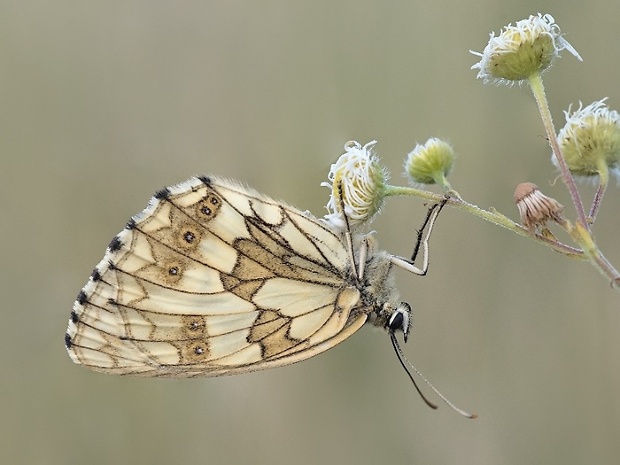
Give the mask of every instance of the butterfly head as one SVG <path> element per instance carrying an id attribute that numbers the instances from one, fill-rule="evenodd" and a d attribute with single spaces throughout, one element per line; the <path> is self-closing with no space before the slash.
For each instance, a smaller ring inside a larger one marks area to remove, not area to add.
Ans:
<path id="1" fill-rule="evenodd" d="M 412 321 L 412 310 L 410 305 L 405 302 L 401 302 L 390 316 L 387 323 L 387 328 L 389 332 L 393 334 L 396 330 L 402 330 L 404 341 L 407 342 L 408 337 Z"/>

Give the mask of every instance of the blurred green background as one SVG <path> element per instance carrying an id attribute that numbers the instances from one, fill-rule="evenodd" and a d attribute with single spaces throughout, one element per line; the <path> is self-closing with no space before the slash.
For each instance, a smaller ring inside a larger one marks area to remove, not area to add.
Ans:
<path id="1" fill-rule="evenodd" d="M 228 378 L 192 380 L 131 379 L 96 374 L 73 364 L 65 353 L 63 338 L 72 303 L 111 239 L 156 190 L 198 174 L 217 174 L 239 179 L 265 193 L 322 216 L 329 191 L 319 186 L 347 140 L 378 140 L 377 150 L 397 183 L 403 183 L 402 160 L 415 144 L 435 135 L 450 140 L 459 156 L 450 182 L 468 201 L 517 217 L 511 194 L 516 184 L 529 179 L 573 210 L 561 182 L 556 182 L 542 125 L 528 88 L 484 86 L 469 68 L 478 60 L 467 51 L 484 49 L 489 32 L 538 12 L 554 14 L 568 41 L 585 57 L 582 64 L 566 53 L 546 76 L 546 87 L 558 128 L 564 124 L 563 111 L 570 104 L 610 96 L 609 105 L 619 108 L 620 49 L 616 32 L 620 3 L 607 1 L 406 1 L 1 1 L 0 6 L 0 134 L 2 209 L 1 321 L 0 450 L 4 464 L 231 463 L 613 464 L 620 455 L 620 297 L 592 267 L 563 257 L 532 242 L 453 209 L 444 209 L 431 242 L 431 272 L 425 278 L 399 273 L 399 292 L 415 307 L 414 329 L 405 351 L 423 373 L 457 405 L 480 414 L 476 422 L 463 419 L 443 405 L 435 412 L 424 406 L 396 361 L 385 333 L 367 328 L 328 353 L 291 367 Z M 407 255 L 426 207 L 417 199 L 391 199 L 374 226 L 383 249 Z M 613 183 L 594 228 L 608 259 L 620 266 L 618 189 Z M 592 185 L 582 187 L 587 204 L 593 195 Z"/>

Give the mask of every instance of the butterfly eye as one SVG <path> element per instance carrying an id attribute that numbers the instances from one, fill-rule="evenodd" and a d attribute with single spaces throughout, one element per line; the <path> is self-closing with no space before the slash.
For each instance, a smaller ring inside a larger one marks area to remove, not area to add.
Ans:
<path id="1" fill-rule="evenodd" d="M 390 317 L 387 326 L 390 332 L 393 333 L 398 330 L 402 330 L 404 337 L 404 341 L 407 342 L 410 326 L 410 322 L 411 308 L 409 304 L 405 302 L 401 302 L 400 304 L 393 313 Z"/>

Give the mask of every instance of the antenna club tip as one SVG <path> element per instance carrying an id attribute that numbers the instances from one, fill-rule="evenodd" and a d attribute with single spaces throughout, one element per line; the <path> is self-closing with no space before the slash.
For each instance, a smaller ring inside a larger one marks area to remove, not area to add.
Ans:
<path id="1" fill-rule="evenodd" d="M 473 419 L 471 420 L 476 419 L 478 418 L 478 414 L 471 414 L 466 418 Z"/>

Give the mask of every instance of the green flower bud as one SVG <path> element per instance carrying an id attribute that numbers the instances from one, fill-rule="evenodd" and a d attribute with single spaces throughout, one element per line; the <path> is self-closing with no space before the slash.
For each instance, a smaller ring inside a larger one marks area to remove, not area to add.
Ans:
<path id="1" fill-rule="evenodd" d="M 438 184 L 445 190 L 450 190 L 450 186 L 446 179 L 452 167 L 455 156 L 453 148 L 446 142 L 437 138 L 431 138 L 423 145 L 417 144 L 413 151 L 409 153 L 405 163 L 405 172 L 414 183 L 429 184 Z"/>

